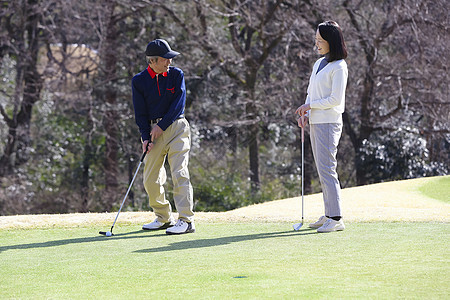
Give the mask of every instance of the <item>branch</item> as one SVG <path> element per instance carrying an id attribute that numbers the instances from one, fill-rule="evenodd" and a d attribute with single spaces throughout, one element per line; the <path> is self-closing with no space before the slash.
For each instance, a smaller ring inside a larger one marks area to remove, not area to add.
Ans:
<path id="1" fill-rule="evenodd" d="M 402 98 L 401 96 L 402 95 L 398 96 L 397 107 L 390 112 L 383 116 L 380 116 L 380 121 L 383 122 L 389 119 L 400 111 L 403 107 L 402 102 Z"/>
<path id="2" fill-rule="evenodd" d="M 353 127 L 352 126 L 349 114 L 347 113 L 349 112 L 344 112 L 342 116 L 343 116 L 343 120 L 344 126 L 346 131 L 349 136 L 355 150 L 356 149 L 360 146 L 359 145 L 357 135 Z"/>
<path id="3" fill-rule="evenodd" d="M 266 16 L 267 17 L 262 20 L 261 24 L 268 24 L 273 18 L 275 14 L 275 12 L 283 1 L 281 0 L 277 0 L 276 3 L 271 6 L 269 2 L 269 6 L 268 13 Z"/>
<path id="4" fill-rule="evenodd" d="M 450 130 L 446 129 L 430 130 L 419 128 L 420 134 L 428 133 L 426 134 L 446 134 L 450 133 Z M 373 131 L 395 131 L 399 130 L 399 127 L 390 127 L 378 126 L 376 127 L 372 127 Z M 403 131 L 410 133 L 417 134 L 418 134 L 418 132 L 404 127 L 401 127 Z"/>
<path id="5" fill-rule="evenodd" d="M 5 111 L 2 104 L 1 106 L 0 104 L 0 112 L 3 117 L 5 122 L 7 123 L 8 127 L 14 127 L 14 123 L 12 119 L 10 118 L 9 117 Z"/>
<path id="6" fill-rule="evenodd" d="M 349 0 L 344 0 L 343 5 L 346 11 L 350 18 L 351 23 L 354 27 L 355 28 L 358 35 L 359 41 L 366 55 L 366 59 L 368 63 L 369 67 L 371 67 L 374 62 L 375 62 L 377 54 L 376 48 L 368 43 L 368 42 L 365 37 L 366 32 L 365 34 L 361 28 L 356 18 L 356 14 L 354 10 L 355 9 L 350 8 L 349 4 Z"/>
<path id="7" fill-rule="evenodd" d="M 240 77 L 239 78 L 238 74 L 230 70 L 227 66 L 228 65 L 223 65 L 222 68 L 229 77 L 237 81 L 240 85 L 244 86 L 246 85 L 246 81 Z"/>
<path id="8" fill-rule="evenodd" d="M 232 15 L 229 17 L 229 21 L 230 21 L 228 25 L 230 34 L 231 36 L 232 45 L 236 52 L 242 57 L 246 56 L 245 55 L 244 51 L 240 45 L 239 45 L 237 32 L 236 23 L 236 19 L 234 15 Z"/>
<path id="9" fill-rule="evenodd" d="M 399 92 L 397 104 L 397 107 L 387 114 L 383 116 L 381 116 L 381 122 L 383 122 L 399 112 L 403 107 L 402 103 L 403 97 L 403 88 L 401 78 L 402 77 L 398 76 Z"/>
<path id="10" fill-rule="evenodd" d="M 403 19 L 398 22 L 396 22 L 393 24 L 389 26 L 385 25 L 386 23 L 382 25 L 381 29 L 382 29 L 378 37 L 375 38 L 375 43 L 377 48 L 380 44 L 382 42 L 393 33 L 395 29 L 402 25 L 413 22 L 413 19 L 411 18 L 406 18 L 408 19 Z"/>
<path id="11" fill-rule="evenodd" d="M 193 35 L 190 29 L 190 27 L 186 26 L 186 25 L 178 16 L 174 11 L 165 5 L 161 3 L 152 3 L 152 5 L 157 5 L 167 12 L 174 21 L 183 28 L 188 35 L 188 36 L 192 36 Z"/>
<path id="12" fill-rule="evenodd" d="M 264 50 L 263 48 L 263 52 L 257 61 L 259 65 L 263 64 L 272 50 L 279 44 L 283 37 L 285 32 L 283 30 L 283 32 L 279 34 L 279 35 L 276 39 L 272 40 L 268 47 L 267 46 Z"/>

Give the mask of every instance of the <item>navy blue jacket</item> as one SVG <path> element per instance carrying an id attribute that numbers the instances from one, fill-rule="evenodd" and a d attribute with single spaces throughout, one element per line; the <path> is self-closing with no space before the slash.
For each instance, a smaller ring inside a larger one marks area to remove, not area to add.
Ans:
<path id="1" fill-rule="evenodd" d="M 132 87 L 133 103 L 135 115 L 135 121 L 139 128 L 141 134 L 142 140 L 150 140 L 150 132 L 151 130 L 149 121 L 154 119 L 163 118 L 157 124 L 164 132 L 178 117 L 184 113 L 186 98 L 186 91 L 185 87 L 184 74 L 181 69 L 174 67 L 169 67 L 169 71 L 162 74 L 156 75 L 150 67 L 131 78 L 132 80 Z"/>

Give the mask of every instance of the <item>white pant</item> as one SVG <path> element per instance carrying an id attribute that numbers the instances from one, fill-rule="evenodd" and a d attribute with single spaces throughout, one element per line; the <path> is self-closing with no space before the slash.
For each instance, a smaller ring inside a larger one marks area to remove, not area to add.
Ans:
<path id="1" fill-rule="evenodd" d="M 326 123 L 322 124 L 311 124 L 310 134 L 312 149 L 316 167 L 319 175 L 323 195 L 325 215 L 331 217 L 338 216 L 342 216 L 340 201 L 341 201 L 340 190 L 341 190 L 337 172 L 336 173 L 337 163 L 336 156 L 337 152 L 337 148 L 342 131 L 342 124 L 336 123 Z"/>
<path id="2" fill-rule="evenodd" d="M 179 214 L 179 218 L 189 222 L 193 221 L 193 189 L 190 180 L 188 165 L 191 139 L 189 122 L 184 118 L 181 118 L 174 121 L 163 133 L 156 141 L 152 149 L 146 156 L 144 160 L 145 165 L 144 170 L 144 186 L 149 198 L 149 203 L 157 217 L 158 221 L 166 223 L 171 219 L 172 208 L 169 201 L 166 199 L 164 185 L 167 178 L 164 165 L 166 157 L 170 166 L 173 184 L 173 194 L 175 206 Z"/>

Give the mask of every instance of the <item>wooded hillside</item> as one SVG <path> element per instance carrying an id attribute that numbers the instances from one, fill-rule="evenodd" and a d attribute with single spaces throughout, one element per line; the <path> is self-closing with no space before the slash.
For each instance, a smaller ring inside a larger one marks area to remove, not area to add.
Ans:
<path id="1" fill-rule="evenodd" d="M 156 38 L 166 39 L 175 50 L 183 53 L 173 60 L 173 65 L 184 70 L 187 90 L 186 116 L 192 127 L 192 147 L 190 163 L 196 210 L 222 211 L 254 203 L 298 195 L 300 190 L 300 131 L 295 121 L 294 110 L 304 102 L 312 65 L 319 58 L 313 48 L 316 25 L 325 20 L 336 20 L 342 28 L 349 52 L 347 60 L 349 71 L 343 132 L 338 153 L 338 171 L 343 188 L 391 180 L 447 174 L 450 160 L 448 54 L 449 45 L 448 20 L 449 2 L 444 0 L 317 0 L 277 1 L 202 0 L 188 1 L 110 0 L 93 1 L 19 0 L 0 1 L 0 215 L 36 213 L 99 212 L 117 209 L 134 172 L 141 150 L 139 131 L 134 121 L 131 93 L 131 78 L 146 67 L 144 50 L 148 42 Z M 306 131 L 305 192 L 310 193 L 320 190 Z M 139 176 L 127 202 L 127 210 L 148 209 L 146 195 Z"/>

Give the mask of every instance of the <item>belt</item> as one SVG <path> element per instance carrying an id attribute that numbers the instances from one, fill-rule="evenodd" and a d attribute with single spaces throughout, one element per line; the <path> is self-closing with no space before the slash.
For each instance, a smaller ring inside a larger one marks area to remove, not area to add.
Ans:
<path id="1" fill-rule="evenodd" d="M 150 125 L 156 124 L 162 120 L 162 118 L 159 118 L 155 119 L 149 120 Z M 178 117 L 176 118 L 179 119 L 184 118 L 184 114 L 182 114 Z"/>
<path id="2" fill-rule="evenodd" d="M 163 119 L 161 118 L 156 118 L 158 119 L 149 120 L 150 125 L 156 124 L 157 123 Z"/>

